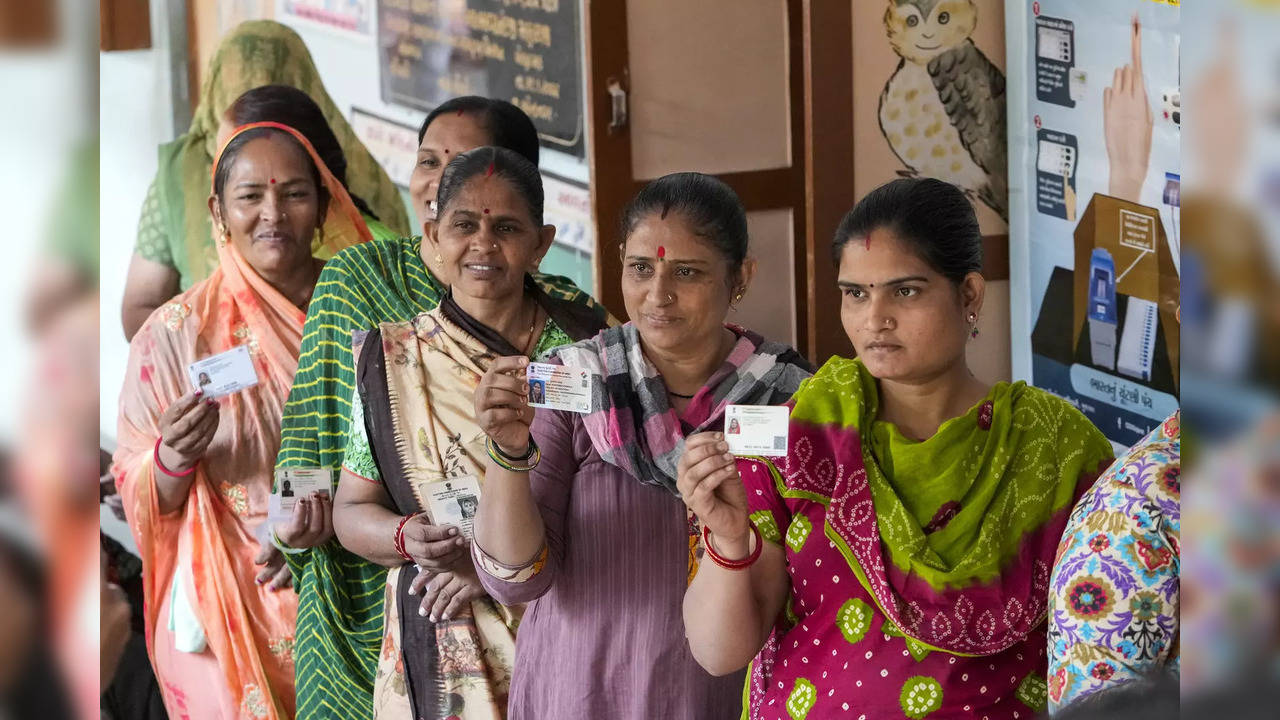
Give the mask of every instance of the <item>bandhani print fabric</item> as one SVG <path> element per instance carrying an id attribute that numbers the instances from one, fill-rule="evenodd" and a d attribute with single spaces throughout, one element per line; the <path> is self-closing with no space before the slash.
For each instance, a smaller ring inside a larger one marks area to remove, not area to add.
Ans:
<path id="1" fill-rule="evenodd" d="M 1049 700 L 1052 713 L 1082 698 L 1118 684 L 1137 679 L 1160 667 L 1179 668 L 1178 625 L 1180 574 L 1180 415 L 1176 412 L 1115 463 L 1076 506 L 1060 544 L 1051 586 L 1049 644 Z"/>
<path id="2" fill-rule="evenodd" d="M 1001 383 L 965 415 L 944 423 L 933 437 L 921 442 L 908 441 L 894 428 L 877 421 L 877 384 L 859 361 L 834 358 L 793 397 L 787 457 L 738 459 L 752 518 L 764 538 L 784 548 L 791 588 L 783 615 L 750 669 L 746 716 L 753 719 L 902 718 L 1034 718 L 1046 705 L 1045 611 L 1052 553 L 1073 502 L 1110 460 L 1110 446 L 1102 435 L 1067 403 L 1026 385 Z"/>

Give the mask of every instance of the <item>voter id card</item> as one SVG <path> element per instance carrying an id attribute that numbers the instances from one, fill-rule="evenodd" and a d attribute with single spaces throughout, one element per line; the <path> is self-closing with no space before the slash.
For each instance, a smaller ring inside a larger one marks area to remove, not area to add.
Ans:
<path id="1" fill-rule="evenodd" d="M 429 514 L 433 525 L 445 525 L 457 527 L 462 535 L 470 541 L 473 537 L 473 529 L 474 519 L 478 511 L 481 492 L 478 478 L 473 475 L 463 475 L 440 480 L 427 484 L 424 489 L 427 499 Z"/>
<path id="2" fill-rule="evenodd" d="M 786 454 L 789 428 L 789 408 L 782 406 L 728 405 L 725 412 L 725 425 L 724 436 L 731 453 L 735 455 L 781 456 Z"/>
<path id="3" fill-rule="evenodd" d="M 591 412 L 591 377 L 589 372 L 580 368 L 544 363 L 531 362 L 526 369 L 528 399 L 530 407 L 570 411 L 585 414 Z"/>
<path id="4" fill-rule="evenodd" d="M 268 517 L 272 522 L 287 521 L 291 518 L 298 500 L 318 491 L 327 494 L 332 498 L 333 490 L 332 471 L 325 468 L 285 468 L 275 470 L 275 488 L 269 498 L 268 509 Z"/>
<path id="5" fill-rule="evenodd" d="M 248 347 L 241 345 L 222 353 L 204 358 L 192 363 L 188 367 L 189 378 L 194 388 L 202 391 L 203 398 L 219 397 L 251 387 L 258 383 L 258 377 Z"/>

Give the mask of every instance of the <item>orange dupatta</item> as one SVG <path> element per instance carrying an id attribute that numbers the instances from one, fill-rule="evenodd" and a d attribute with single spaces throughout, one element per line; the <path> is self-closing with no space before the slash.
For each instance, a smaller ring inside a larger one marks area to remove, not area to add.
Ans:
<path id="1" fill-rule="evenodd" d="M 232 706 L 241 718 L 291 719 L 295 706 L 292 650 L 297 598 L 291 591 L 272 592 L 255 583 L 259 528 L 265 523 L 280 432 L 281 413 L 297 367 L 305 314 L 264 280 L 229 242 L 218 241 L 220 266 L 213 274 L 155 311 L 133 339 L 120 405 L 118 443 L 113 468 L 130 527 L 142 557 L 147 645 L 171 717 L 182 717 L 201 708 L 187 706 L 187 694 L 208 696 L 210 688 L 194 686 L 204 679 L 183 678 L 181 671 L 157 664 L 157 637 L 172 643 L 161 611 L 180 565 L 190 567 L 191 587 L 184 587 L 200 621 Z M 190 362 L 247 344 L 258 375 L 258 385 L 219 399 L 219 425 L 213 441 L 197 465 L 184 508 L 169 514 L 159 513 L 153 453 L 163 410 L 192 389 L 186 370 Z M 255 123 L 238 128 L 231 138 L 256 127 L 271 127 L 290 134 L 309 152 L 331 196 L 318 247 L 336 251 L 371 237 L 347 193 L 300 133 L 279 123 Z"/>

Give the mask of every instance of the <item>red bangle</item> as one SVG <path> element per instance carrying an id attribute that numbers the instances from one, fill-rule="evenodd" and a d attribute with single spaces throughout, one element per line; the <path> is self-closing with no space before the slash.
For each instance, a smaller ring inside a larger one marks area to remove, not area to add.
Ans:
<path id="1" fill-rule="evenodd" d="M 160 446 L 162 442 L 162 438 L 157 438 L 154 449 L 153 454 L 154 463 L 161 472 L 172 477 L 185 477 L 191 475 L 195 469 L 195 464 L 183 472 L 174 472 L 167 468 L 162 462 L 159 455 Z"/>
<path id="2" fill-rule="evenodd" d="M 746 558 L 738 560 L 729 560 L 719 555 L 712 546 L 709 528 L 704 525 L 702 532 L 706 553 L 714 563 L 728 570 L 742 570 L 751 566 L 760 556 L 762 552 L 763 540 L 759 530 L 753 523 L 749 523 L 751 532 L 755 539 L 755 547 Z"/>
<path id="3" fill-rule="evenodd" d="M 421 514 L 421 512 L 416 512 L 404 516 L 399 522 L 393 537 L 393 543 L 396 551 L 400 555 L 408 562 L 414 562 L 414 558 L 407 553 L 404 544 L 403 530 L 408 521 Z"/>

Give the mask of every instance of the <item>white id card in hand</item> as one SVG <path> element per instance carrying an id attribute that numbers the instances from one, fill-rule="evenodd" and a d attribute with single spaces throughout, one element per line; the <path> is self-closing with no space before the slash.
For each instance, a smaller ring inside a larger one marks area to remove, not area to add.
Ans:
<path id="1" fill-rule="evenodd" d="M 203 397 L 208 398 L 219 397 L 251 387 L 258 383 L 258 377 L 247 346 L 242 345 L 222 353 L 204 358 L 190 364 L 188 368 L 189 378 L 194 388 L 203 391 Z"/>
<path id="2" fill-rule="evenodd" d="M 543 363 L 531 362 L 527 367 L 528 391 L 529 403 L 531 407 L 570 411 L 585 414 L 591 412 L 591 378 L 587 371 L 579 368 Z"/>
<path id="3" fill-rule="evenodd" d="M 275 470 L 275 491 L 269 496 L 268 517 L 271 522 L 286 522 L 291 519 L 298 499 L 317 491 L 325 493 L 332 497 L 333 493 L 332 470 L 321 468 L 287 468 Z"/>
<path id="4" fill-rule="evenodd" d="M 448 525 L 457 527 L 460 533 L 470 541 L 473 537 L 473 529 L 474 519 L 478 509 L 481 494 L 478 478 L 472 474 L 448 478 L 430 483 L 426 488 L 429 513 L 434 525 Z"/>
<path id="5" fill-rule="evenodd" d="M 730 451 L 733 455 L 782 456 L 787 453 L 789 422 L 789 409 L 783 406 L 727 405 L 725 413 L 725 425 L 724 436 Z"/>

